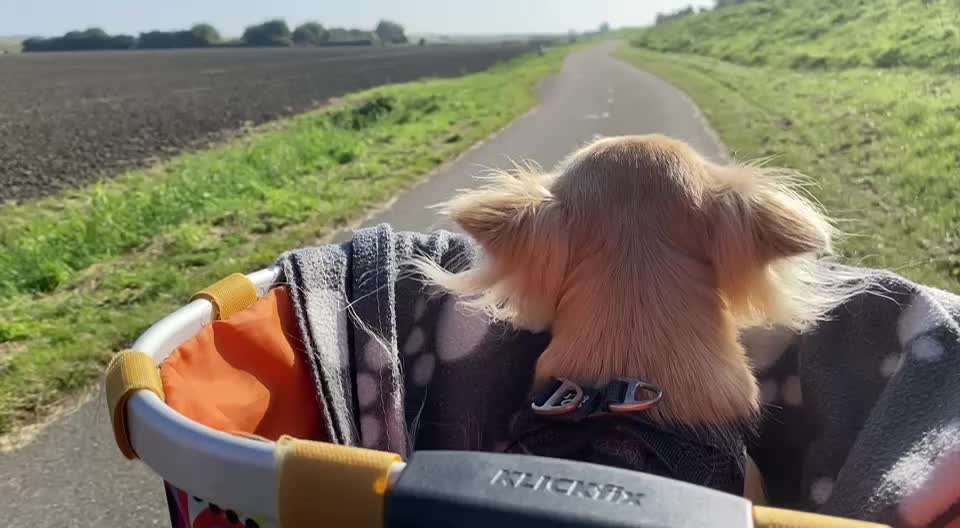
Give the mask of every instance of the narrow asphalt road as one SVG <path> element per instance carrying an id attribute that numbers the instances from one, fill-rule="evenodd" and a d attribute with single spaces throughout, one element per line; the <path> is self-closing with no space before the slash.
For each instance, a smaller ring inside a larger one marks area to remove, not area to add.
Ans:
<path id="1" fill-rule="evenodd" d="M 600 45 L 570 55 L 561 74 L 544 83 L 540 106 L 495 136 L 434 173 L 428 180 L 400 198 L 368 223 L 391 222 L 397 229 L 426 230 L 446 226 L 426 207 L 445 199 L 458 189 L 471 185 L 471 179 L 483 167 L 508 167 L 511 160 L 531 159 L 549 168 L 566 154 L 595 136 L 658 132 L 685 139 L 707 156 L 716 159 L 723 156 L 722 147 L 707 130 L 697 111 L 684 95 L 664 81 L 611 58 L 614 44 Z M 168 525 L 165 502 L 160 481 L 141 464 L 123 460 L 113 443 L 104 402 L 95 397 L 42 431 L 32 442 L 16 451 L 0 455 L 0 524 L 14 528 L 54 528 L 83 527 L 124 528 Z"/>

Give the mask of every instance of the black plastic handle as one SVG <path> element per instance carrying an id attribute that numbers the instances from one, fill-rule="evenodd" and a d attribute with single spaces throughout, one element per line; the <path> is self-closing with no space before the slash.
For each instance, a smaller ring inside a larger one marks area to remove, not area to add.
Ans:
<path id="1" fill-rule="evenodd" d="M 651 475 L 598 465 L 551 458 L 488 453 L 441 451 L 421 451 L 414 454 L 388 493 L 385 506 L 385 527 L 390 528 L 413 527 L 504 528 L 516 526 L 526 528 L 555 527 L 715 527 L 748 528 L 753 526 L 751 503 L 743 498 L 694 485 Z"/>

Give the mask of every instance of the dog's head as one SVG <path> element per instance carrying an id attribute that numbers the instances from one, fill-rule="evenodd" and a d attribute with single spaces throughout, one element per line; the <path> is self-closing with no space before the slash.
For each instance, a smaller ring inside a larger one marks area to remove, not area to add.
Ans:
<path id="1" fill-rule="evenodd" d="M 554 340 L 538 366 L 538 373 L 574 375 L 582 382 L 599 382 L 636 372 L 661 378 L 684 378 L 696 386 L 695 360 L 680 360 L 690 350 L 731 366 L 731 386 L 745 383 L 746 400 L 755 398 L 754 381 L 737 340 L 738 329 L 759 324 L 780 324 L 797 330 L 820 318 L 838 299 L 828 291 L 819 289 L 811 257 L 830 248 L 832 227 L 816 206 L 797 191 L 797 178 L 786 171 L 750 166 L 724 166 L 708 162 L 685 143 L 656 135 L 603 138 L 574 153 L 553 172 L 543 173 L 530 166 L 489 175 L 485 186 L 462 193 L 446 205 L 450 216 L 483 247 L 484 261 L 462 274 L 431 273 L 433 279 L 495 317 L 533 331 L 552 329 Z"/>
<path id="2" fill-rule="evenodd" d="M 597 141 L 568 157 L 555 172 L 543 174 L 529 165 L 510 172 L 493 172 L 483 188 L 462 193 L 446 205 L 452 218 L 484 248 L 486 261 L 471 272 L 465 293 L 480 294 L 492 312 L 522 328 L 541 330 L 551 326 L 565 293 L 582 281 L 594 284 L 600 297 L 621 293 L 636 297 L 639 303 L 670 304 L 667 299 L 717 292 L 742 326 L 758 323 L 777 323 L 799 328 L 822 315 L 812 301 L 797 298 L 797 277 L 786 277 L 788 259 L 830 250 L 831 226 L 814 205 L 796 190 L 797 178 L 786 171 L 750 166 L 721 166 L 708 162 L 686 144 L 659 135 L 606 138 Z"/>

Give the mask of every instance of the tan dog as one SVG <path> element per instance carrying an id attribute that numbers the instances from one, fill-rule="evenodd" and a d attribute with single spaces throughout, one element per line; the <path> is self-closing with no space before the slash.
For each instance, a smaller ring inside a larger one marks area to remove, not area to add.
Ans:
<path id="1" fill-rule="evenodd" d="M 446 289 L 467 298 L 467 303 L 522 329 L 552 331 L 552 339 L 536 366 L 537 383 L 556 377 L 596 386 L 620 377 L 639 378 L 662 386 L 665 395 L 650 417 L 663 422 L 719 428 L 755 419 L 759 411 L 758 387 L 748 359 L 737 337 L 742 328 L 776 323 L 800 331 L 848 296 L 841 285 L 817 272 L 816 254 L 830 250 L 832 229 L 825 216 L 797 190 L 797 178 L 787 171 L 751 166 L 722 166 L 706 161 L 687 144 L 658 135 L 604 138 L 574 153 L 552 173 L 542 174 L 530 167 L 492 174 L 483 188 L 463 192 L 445 206 L 452 218 L 483 247 L 484 260 L 469 270 L 454 275 L 430 266 L 428 277 Z"/>

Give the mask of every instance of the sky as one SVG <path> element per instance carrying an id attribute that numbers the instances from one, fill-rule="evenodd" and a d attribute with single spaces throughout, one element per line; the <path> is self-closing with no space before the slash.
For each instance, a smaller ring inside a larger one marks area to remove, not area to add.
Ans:
<path id="1" fill-rule="evenodd" d="M 71 30 L 97 26 L 109 32 L 133 34 L 152 29 L 168 30 L 185 28 L 197 22 L 207 22 L 216 26 L 224 36 L 239 36 L 246 25 L 277 17 L 285 18 L 291 26 L 313 19 L 326 26 L 373 28 L 378 20 L 385 18 L 399 22 L 411 33 L 486 34 L 566 32 L 571 29 L 580 30 L 594 29 L 606 20 L 614 27 L 645 25 L 651 23 L 658 12 L 669 12 L 688 6 L 711 6 L 714 0 L 328 0 L 0 0 L 0 35 L 26 35 L 53 36 Z"/>

